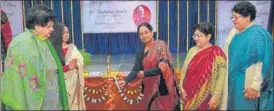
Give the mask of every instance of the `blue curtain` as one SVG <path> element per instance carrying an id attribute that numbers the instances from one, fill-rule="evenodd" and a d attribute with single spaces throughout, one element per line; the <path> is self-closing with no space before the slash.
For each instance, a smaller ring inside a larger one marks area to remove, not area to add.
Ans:
<path id="1" fill-rule="evenodd" d="M 205 0 L 201 0 L 200 3 L 200 21 L 198 22 L 207 21 L 207 1 Z"/>
<path id="2" fill-rule="evenodd" d="M 168 27 L 167 22 L 167 17 L 168 17 L 167 13 L 168 15 L 167 10 L 167 1 L 159 1 L 159 11 L 157 12 L 162 12 L 157 14 L 159 14 L 158 19 L 159 17 L 159 24 L 158 24 L 159 26 L 158 35 L 159 33 L 158 38 L 160 40 L 162 40 L 167 42 L 167 36 L 168 38 L 167 31 L 167 25 Z"/>
<path id="3" fill-rule="evenodd" d="M 188 32 L 188 36 L 189 34 L 188 39 L 188 44 L 187 44 L 189 49 L 194 46 L 195 46 L 195 42 L 193 38 L 192 37 L 192 36 L 194 32 L 193 28 L 192 27 L 196 24 L 198 23 L 198 1 L 189 1 L 189 5 L 188 14 L 189 12 L 188 21 L 189 19 L 188 23 L 188 27 L 187 27 L 189 31 Z"/>
<path id="4" fill-rule="evenodd" d="M 53 8 L 52 8 L 55 13 L 56 17 L 56 20 L 61 22 L 62 20 L 62 11 L 61 4 L 61 0 L 53 0 L 51 1 L 53 5 Z"/>
<path id="5" fill-rule="evenodd" d="M 85 49 L 87 49 L 87 51 L 93 54 L 124 54 L 135 53 L 137 48 L 139 47 L 141 43 L 137 34 L 138 33 L 100 33 L 96 34 L 84 34 L 84 39 Z"/>
<path id="6" fill-rule="evenodd" d="M 210 5 L 209 18 L 209 22 L 213 25 L 215 26 L 216 25 L 215 20 L 216 19 L 218 18 L 215 18 L 215 14 L 217 13 L 215 10 L 216 1 L 210 0 L 210 4 L 209 7 Z M 217 43 L 214 41 L 217 39 L 214 39 L 218 36 L 217 35 L 213 35 L 213 36 L 210 42 L 213 44 Z M 214 28 L 216 33 L 217 30 L 216 27 Z"/>
<path id="7" fill-rule="evenodd" d="M 175 1 L 170 1 L 169 6 L 169 19 L 170 17 L 169 22 L 169 44 L 168 42 L 170 50 L 173 53 L 177 52 L 177 37 L 178 39 L 177 31 L 178 33 L 177 28 L 177 11 L 178 13 L 177 8 L 178 8 L 177 5 L 177 1 L 173 0 Z"/>
<path id="8" fill-rule="evenodd" d="M 131 54 L 136 52 L 141 43 L 137 34 L 138 33 L 101 33 L 83 34 L 83 38 L 82 35 L 81 8 L 79 0 L 73 0 L 71 3 L 71 0 L 28 0 L 24 1 L 25 15 L 31 7 L 36 4 L 41 4 L 47 6 L 53 10 L 56 16 L 57 21 L 62 22 L 69 28 L 70 36 L 71 34 L 70 40 L 74 42 L 78 49 L 85 49 L 92 54 Z M 157 35 L 159 40 L 165 41 L 169 46 L 171 52 L 175 53 L 178 49 L 180 53 L 184 53 L 190 48 L 195 45 L 194 41 L 192 38 L 193 32 L 192 28 L 194 24 L 198 23 L 198 8 L 200 11 L 200 22 L 207 21 L 207 17 L 208 13 L 207 8 L 209 2 L 209 22 L 215 26 L 215 1 L 211 0 L 208 2 L 204 0 L 200 0 L 200 7 L 198 7 L 198 1 L 188 1 L 182 0 L 180 1 L 169 1 L 169 7 L 167 1 L 156 1 L 159 3 L 158 12 L 158 34 L 159 35 L 154 34 L 156 39 Z M 187 2 L 189 7 L 188 11 L 188 15 L 186 14 Z M 213 38 L 210 43 L 215 43 Z M 178 25 L 178 12 L 179 14 L 179 23 Z M 62 21 L 62 13 L 64 16 Z M 157 27 L 153 27 L 156 31 Z M 188 28 L 188 36 L 186 33 Z M 168 8 L 169 10 L 169 17 L 168 14 Z M 189 41 L 186 40 L 187 36 Z M 169 30 L 169 36 L 168 33 L 168 28 Z M 178 45 L 178 40 L 179 42 L 179 48 Z M 186 22 L 188 18 L 188 23 Z M 89 28 L 94 28 L 93 26 Z M 179 8 L 178 6 L 179 2 Z"/>
<path id="9" fill-rule="evenodd" d="M 69 30 L 69 34 L 72 35 L 72 24 L 71 26 L 72 23 L 71 18 L 72 20 L 71 9 L 71 2 L 67 0 L 64 0 L 63 3 L 63 13 L 64 15 L 63 19 L 64 19 L 63 23 L 67 26 Z M 71 35 L 69 40 L 72 41 L 72 38 L 75 36 L 72 37 Z"/>
<path id="10" fill-rule="evenodd" d="M 74 25 L 73 23 L 74 29 L 73 28 L 74 32 L 74 42 L 78 49 L 82 49 L 83 48 L 82 45 L 82 29 L 81 25 L 82 27 L 81 20 L 81 13 L 80 0 L 73 0 L 73 6 L 72 4 L 73 8 L 73 19 Z"/>
<path id="11" fill-rule="evenodd" d="M 186 39 L 187 35 L 186 31 L 187 33 L 187 19 L 188 17 L 186 12 L 187 8 L 187 1 L 181 0 L 179 6 L 180 4 L 180 9 L 179 13 L 180 17 L 179 32 L 180 39 L 179 44 L 180 44 L 179 47 L 179 52 L 185 52 L 187 51 L 186 47 L 187 49 L 187 41 Z"/>

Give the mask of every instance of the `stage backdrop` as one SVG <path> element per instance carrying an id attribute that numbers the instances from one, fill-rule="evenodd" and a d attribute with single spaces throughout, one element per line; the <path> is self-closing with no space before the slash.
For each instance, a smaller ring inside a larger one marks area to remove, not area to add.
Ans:
<path id="1" fill-rule="evenodd" d="M 213 24 L 215 28 L 219 28 L 221 23 L 220 20 L 217 24 L 217 17 L 223 17 L 216 13 L 218 13 L 220 9 L 225 9 L 225 6 L 218 8 L 217 3 L 222 1 L 204 0 L 193 0 L 195 1 L 184 0 L 174 1 L 176 0 L 166 1 L 160 0 L 156 2 L 156 27 L 152 27 L 156 30 L 155 37 L 156 39 L 163 40 L 168 44 L 171 51 L 172 52 L 186 53 L 195 43 L 191 36 L 194 34 L 192 29 L 193 25 L 199 22 L 207 21 Z M 109 33 L 88 33 L 84 34 L 82 31 L 83 21 L 82 17 L 81 3 L 83 6 L 83 1 L 77 0 L 23 0 L 23 16 L 27 12 L 29 8 L 36 4 L 40 4 L 45 5 L 53 9 L 56 14 L 57 20 L 64 22 L 68 26 L 70 33 L 71 37 L 71 41 L 76 44 L 79 49 L 85 49 L 89 52 L 93 54 L 122 54 L 135 53 L 137 49 L 140 45 L 140 41 L 138 36 L 136 32 L 131 32 L 123 33 L 125 32 Z M 218 35 L 218 33 L 215 29 L 215 32 L 216 37 L 211 41 L 214 45 L 216 40 L 221 45 L 220 39 L 225 40 L 225 35 Z M 274 7 L 272 1 L 272 8 L 270 18 L 269 20 L 273 20 L 274 15 L 273 14 Z M 232 24 L 230 18 L 231 13 L 227 13 L 228 17 L 227 16 L 228 21 L 224 21 Z M 272 31 L 272 23 L 270 23 L 267 30 Z M 260 1 L 257 3 L 267 4 Z M 92 28 L 98 28 L 96 27 L 89 27 Z M 250 1 L 252 2 L 256 2 L 258 1 Z"/>
<path id="2" fill-rule="evenodd" d="M 130 32 L 136 32 L 136 30 L 139 24 L 143 22 L 149 22 L 154 27 L 156 27 L 156 1 L 83 1 L 82 7 L 83 25 L 83 32 L 86 33 L 108 33 L 125 32 L 123 33 Z"/>
<path id="3" fill-rule="evenodd" d="M 99 33 L 83 33 L 82 27 L 84 23 L 83 23 L 81 6 L 83 6 L 84 1 L 74 0 L 27 0 L 23 2 L 23 16 L 27 13 L 29 9 L 36 4 L 40 4 L 45 5 L 51 8 L 55 13 L 58 21 L 64 22 L 69 29 L 71 37 L 70 38 L 73 43 L 75 43 L 78 49 L 85 49 L 92 54 L 134 54 L 140 45 L 141 44 L 137 33 L 133 32 Z M 192 29 L 193 25 L 199 22 L 207 21 L 213 24 L 216 29 L 216 9 L 215 5 L 218 1 L 211 1 L 213 0 L 205 1 L 206 0 L 192 1 L 181 0 L 179 1 L 156 1 L 156 26 L 152 28 L 156 31 L 154 34 L 155 39 L 163 40 L 167 43 L 172 53 L 186 53 L 195 43 L 191 36 L 194 34 Z M 211 39 L 213 44 L 215 39 Z M 89 27 L 92 28 L 98 28 L 96 27 Z"/>
<path id="4" fill-rule="evenodd" d="M 231 11 L 233 7 L 237 2 L 238 1 L 218 1 L 218 38 L 218 45 L 224 48 L 226 39 L 228 35 L 230 30 L 233 26 L 233 24 L 231 18 Z M 268 27 L 269 21 L 271 9 L 270 10 L 271 2 L 272 1 L 248 1 L 251 2 L 256 7 L 257 13 L 255 21 L 255 25 L 256 24 L 262 25 L 266 30 Z"/>
<path id="5" fill-rule="evenodd" d="M 6 13 L 11 24 L 12 34 L 13 37 L 19 33 L 23 31 L 23 18 L 22 5 L 22 1 L 1 1 L 1 9 Z"/>

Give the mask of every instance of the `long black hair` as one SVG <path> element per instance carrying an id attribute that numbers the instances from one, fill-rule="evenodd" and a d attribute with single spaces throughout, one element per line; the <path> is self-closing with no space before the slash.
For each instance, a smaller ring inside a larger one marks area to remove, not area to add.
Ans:
<path id="1" fill-rule="evenodd" d="M 54 30 L 50 38 L 49 39 L 52 43 L 55 49 L 62 64 L 65 65 L 65 58 L 62 53 L 62 46 L 63 36 L 63 32 L 65 25 L 62 23 L 56 22 L 54 25 Z"/>

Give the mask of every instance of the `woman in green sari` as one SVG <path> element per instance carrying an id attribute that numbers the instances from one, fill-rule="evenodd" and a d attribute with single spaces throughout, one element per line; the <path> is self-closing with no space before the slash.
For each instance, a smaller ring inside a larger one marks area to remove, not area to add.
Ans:
<path id="1" fill-rule="evenodd" d="M 53 26 L 55 22 L 55 18 L 53 12 L 49 8 L 39 5 L 32 8 L 29 12 L 26 17 L 26 23 L 27 29 L 15 37 L 10 44 L 5 62 L 5 70 L 4 74 L 1 79 L 1 100 L 5 105 L 7 109 L 18 110 L 62 110 L 68 110 L 68 103 L 63 71 L 62 66 L 58 57 L 51 43 L 48 39 L 53 31 Z"/>

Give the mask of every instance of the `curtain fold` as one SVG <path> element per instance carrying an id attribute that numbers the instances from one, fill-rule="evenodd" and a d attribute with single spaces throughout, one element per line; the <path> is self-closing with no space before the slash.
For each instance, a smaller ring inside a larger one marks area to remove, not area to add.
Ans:
<path id="1" fill-rule="evenodd" d="M 72 24 L 72 20 L 70 19 L 72 19 L 71 10 L 71 4 L 70 0 L 64 0 L 63 3 L 63 9 L 64 19 L 63 23 L 64 23 L 66 27 L 67 25 L 69 32 L 70 36 L 69 41 L 73 42 L 72 38 L 73 39 L 74 39 L 74 35 L 72 35 L 72 26 L 74 26 L 74 24 Z"/>
<path id="2" fill-rule="evenodd" d="M 186 50 L 187 44 L 186 37 L 187 39 L 187 26 L 186 28 L 187 24 L 187 12 L 186 14 L 187 6 L 187 1 L 181 0 L 183 1 L 178 2 L 180 3 L 180 9 L 179 13 L 180 17 L 179 16 L 180 20 L 180 24 L 179 31 L 180 39 L 179 43 L 180 43 L 179 51 L 180 53 L 184 53 L 188 50 Z"/>
<path id="3" fill-rule="evenodd" d="M 208 9 L 207 5 L 207 1 L 205 0 L 200 0 L 200 22 L 204 21 L 205 23 L 207 20 L 207 7 Z"/>
<path id="4" fill-rule="evenodd" d="M 194 46 L 195 46 L 195 42 L 193 38 L 192 37 L 192 36 L 194 32 L 193 28 L 192 27 L 196 24 L 198 23 L 198 7 L 197 9 L 198 5 L 198 1 L 189 1 L 189 11 L 188 9 L 189 13 L 188 20 L 189 20 L 188 27 L 187 27 L 189 31 L 188 30 L 189 35 L 188 40 L 188 44 L 189 48 L 188 46 L 189 49 Z"/>
<path id="5" fill-rule="evenodd" d="M 170 1 L 169 6 L 169 15 L 170 13 L 169 18 L 169 43 L 166 44 L 169 44 L 169 48 L 171 52 L 172 53 L 176 53 L 177 51 L 177 11 L 178 13 L 177 8 L 177 1 L 173 0 L 175 1 Z"/>
<path id="6" fill-rule="evenodd" d="M 216 18 L 215 17 L 216 12 L 217 14 L 217 9 L 215 12 L 215 7 L 216 3 L 215 5 L 216 1 L 210 0 L 210 6 L 209 4 L 210 8 L 209 14 L 210 12 L 209 18 L 209 22 L 214 26 L 214 30 L 216 33 L 217 30 L 215 26 L 216 26 L 215 19 L 218 19 Z M 214 39 L 212 39 L 209 41 L 213 44 L 217 43 L 216 42 L 215 39 L 216 41 L 215 37 L 216 38 L 218 34 L 214 35 L 213 36 Z"/>
<path id="7" fill-rule="evenodd" d="M 73 19 L 72 17 L 74 23 L 72 24 L 74 28 L 73 31 L 74 29 L 74 39 L 75 45 L 76 45 L 78 49 L 82 49 L 83 48 L 82 45 L 82 41 L 85 41 L 83 40 L 82 39 L 82 29 L 81 25 L 82 27 L 81 17 L 81 13 L 80 0 L 73 0 L 73 17 L 72 15 Z"/>
<path id="8" fill-rule="evenodd" d="M 158 37 L 159 35 L 158 39 L 160 40 L 164 40 L 163 41 L 167 42 L 167 36 L 168 38 L 167 31 L 167 25 L 168 27 L 167 22 L 167 17 L 168 19 L 167 10 L 167 1 L 159 1 L 159 14 L 158 12 L 159 16 L 159 31 L 158 35 L 159 33 Z M 156 28 L 157 27 L 153 28 L 156 29 Z"/>

